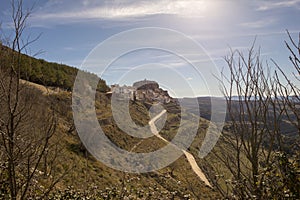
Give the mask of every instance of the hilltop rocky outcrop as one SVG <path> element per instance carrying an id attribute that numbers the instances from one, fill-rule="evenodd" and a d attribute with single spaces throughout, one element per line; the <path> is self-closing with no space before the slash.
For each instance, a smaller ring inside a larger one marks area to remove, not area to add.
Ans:
<path id="1" fill-rule="evenodd" d="M 159 84 L 157 82 L 145 79 L 145 80 L 140 81 L 133 83 L 133 87 L 137 89 L 138 90 L 154 90 L 159 88 Z"/>
<path id="2" fill-rule="evenodd" d="M 117 98 L 121 100 L 122 99 L 128 99 L 128 98 L 133 101 L 139 100 L 140 101 L 152 103 L 160 103 L 167 104 L 165 103 L 175 102 L 175 98 L 174 100 L 168 93 L 168 91 L 162 89 L 157 82 L 145 79 L 145 80 L 140 81 L 136 82 L 131 86 L 127 86 L 125 85 L 121 86 L 117 84 L 111 86 L 111 92 L 108 93 L 115 94 Z"/>

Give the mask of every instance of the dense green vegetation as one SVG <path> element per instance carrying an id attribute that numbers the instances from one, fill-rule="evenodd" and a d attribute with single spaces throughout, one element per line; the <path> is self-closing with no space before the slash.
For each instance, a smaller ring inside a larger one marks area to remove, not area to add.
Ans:
<path id="1" fill-rule="evenodd" d="M 42 59 L 36 59 L 21 53 L 20 60 L 21 65 L 20 72 L 20 76 L 22 79 L 30 81 L 39 84 L 52 87 L 59 87 L 66 90 L 71 91 L 78 71 L 79 69 L 65 65 L 46 61 Z M 13 51 L 7 47 L 0 44 L 0 61 L 1 65 L 6 66 L 10 66 L 9 64 L 12 60 L 11 56 L 14 55 L 9 51 Z M 105 92 L 109 90 L 109 88 L 104 80 L 100 78 L 98 86 L 98 91 Z M 86 72 L 92 75 L 96 76 L 96 75 Z M 13 53 L 16 54 L 18 53 Z"/>

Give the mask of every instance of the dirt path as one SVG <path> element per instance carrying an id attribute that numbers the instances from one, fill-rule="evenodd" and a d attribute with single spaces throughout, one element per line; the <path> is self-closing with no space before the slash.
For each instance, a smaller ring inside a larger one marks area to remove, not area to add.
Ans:
<path id="1" fill-rule="evenodd" d="M 152 133 L 160 139 L 167 143 L 169 143 L 169 141 L 168 141 L 160 135 L 159 134 L 159 133 L 156 127 L 154 122 L 159 119 L 162 115 L 166 113 L 166 110 L 163 110 L 162 112 L 157 115 L 149 121 L 149 125 Z"/>
<path id="2" fill-rule="evenodd" d="M 44 94 L 42 95 L 47 95 L 51 94 L 58 93 L 58 92 L 48 88 L 42 85 L 38 84 L 28 81 L 20 79 L 20 83 L 27 86 L 33 87 L 39 90 Z"/>
<path id="3" fill-rule="evenodd" d="M 131 148 L 130 152 L 133 152 L 134 149 L 138 147 L 136 146 L 138 146 L 144 141 L 142 140 L 140 141 Z"/>
<path id="4" fill-rule="evenodd" d="M 204 181 L 204 182 L 207 186 L 212 187 L 205 175 L 200 168 L 197 163 L 195 159 L 192 154 L 191 154 L 184 150 L 182 150 L 190 164 L 193 170 L 202 181 Z"/>
<path id="5" fill-rule="evenodd" d="M 196 174 L 207 186 L 212 187 L 205 175 L 200 168 L 197 163 L 193 155 L 182 149 L 179 149 L 183 152 L 192 168 L 192 169 Z M 159 119 L 162 115 L 166 113 L 166 110 L 163 110 L 163 111 L 150 120 L 149 123 L 150 128 L 153 134 L 162 140 L 167 143 L 169 143 L 169 141 L 168 141 L 160 135 L 154 123 L 157 119 Z M 177 145 L 176 148 L 178 148 Z"/>

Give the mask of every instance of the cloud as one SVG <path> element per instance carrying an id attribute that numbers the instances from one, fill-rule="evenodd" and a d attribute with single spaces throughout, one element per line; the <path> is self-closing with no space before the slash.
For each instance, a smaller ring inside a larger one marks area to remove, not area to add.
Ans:
<path id="1" fill-rule="evenodd" d="M 198 0 L 185 1 L 183 0 L 178 0 L 170 1 L 172 0 L 136 1 L 104 1 L 101 3 L 96 3 L 96 1 L 86 1 L 86 0 L 77 4 L 73 2 L 66 1 L 64 6 L 61 2 L 51 1 L 43 7 L 33 16 L 34 20 L 42 21 L 49 20 L 55 21 L 74 22 L 97 19 L 114 20 L 126 20 L 136 18 L 141 18 L 149 16 L 158 15 L 173 15 L 185 17 L 199 17 L 199 13 L 206 7 L 204 1 Z"/>
<path id="2" fill-rule="evenodd" d="M 269 26 L 275 23 L 277 21 L 274 19 L 263 19 L 261 20 L 249 22 L 245 22 L 240 24 L 242 26 L 249 28 L 262 28 L 268 26 Z"/>
<path id="3" fill-rule="evenodd" d="M 259 11 L 263 11 L 275 9 L 279 8 L 288 7 L 292 7 L 298 9 L 300 9 L 300 0 L 282 0 L 280 1 L 259 1 L 259 4 L 257 10 Z"/>

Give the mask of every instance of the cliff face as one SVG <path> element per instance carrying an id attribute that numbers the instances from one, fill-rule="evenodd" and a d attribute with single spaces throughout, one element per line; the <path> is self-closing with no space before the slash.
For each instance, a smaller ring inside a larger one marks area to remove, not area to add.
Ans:
<path id="1" fill-rule="evenodd" d="M 152 102 L 150 103 L 157 102 L 164 103 L 168 103 L 173 100 L 172 99 L 169 95 L 168 92 L 160 88 L 159 89 L 159 85 L 157 82 L 148 80 L 144 79 L 146 80 L 135 82 L 133 85 L 134 88 L 136 88 L 135 96 L 137 100 L 141 100 L 147 102 Z"/>
<path id="2" fill-rule="evenodd" d="M 133 85 L 133 87 L 137 89 L 138 90 L 154 90 L 159 89 L 159 84 L 157 82 L 148 80 L 144 79 L 146 80 L 135 82 Z"/>

